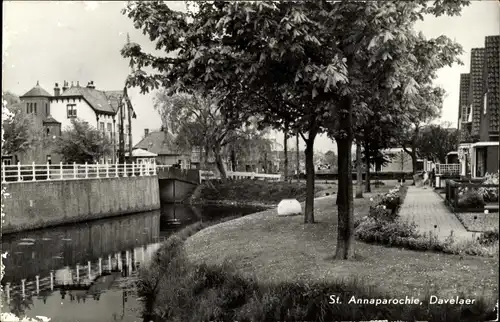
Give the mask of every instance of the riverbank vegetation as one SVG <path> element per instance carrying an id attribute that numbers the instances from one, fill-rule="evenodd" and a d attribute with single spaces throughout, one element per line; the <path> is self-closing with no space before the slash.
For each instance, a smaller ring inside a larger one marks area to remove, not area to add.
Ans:
<path id="1" fill-rule="evenodd" d="M 243 204 L 257 204 L 273 206 L 276 205 L 283 199 L 296 199 L 300 201 L 305 201 L 307 188 L 305 182 L 283 182 L 285 181 L 274 182 L 249 179 L 245 180 L 209 181 L 201 184 L 194 193 L 191 199 L 191 203 L 220 203 Z M 315 191 L 318 196 L 322 191 L 329 190 L 333 193 L 335 186 L 332 184 L 321 184 L 316 187 Z"/>

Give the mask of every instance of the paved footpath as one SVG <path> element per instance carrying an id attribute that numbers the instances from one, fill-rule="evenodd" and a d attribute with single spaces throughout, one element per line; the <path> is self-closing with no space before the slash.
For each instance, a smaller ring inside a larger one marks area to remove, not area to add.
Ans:
<path id="1" fill-rule="evenodd" d="M 426 232 L 427 234 L 431 231 L 443 240 L 450 235 L 451 230 L 456 239 L 467 239 L 475 237 L 472 232 L 468 232 L 462 224 L 452 212 L 446 207 L 442 198 L 430 188 L 425 189 L 421 187 L 409 186 L 406 197 L 400 211 L 401 220 L 411 221 L 415 222 L 420 233 Z"/>

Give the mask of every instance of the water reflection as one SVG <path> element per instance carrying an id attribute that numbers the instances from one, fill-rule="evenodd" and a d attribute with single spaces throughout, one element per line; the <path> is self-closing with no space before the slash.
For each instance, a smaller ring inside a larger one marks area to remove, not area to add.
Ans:
<path id="1" fill-rule="evenodd" d="M 51 317 L 53 321 L 141 321 L 140 314 L 141 307 L 135 295 L 133 284 L 135 274 L 139 268 L 150 260 L 162 241 L 173 232 L 183 226 L 200 220 L 210 220 L 227 216 L 243 215 L 257 211 L 255 207 L 238 208 L 232 207 L 196 207 L 181 205 L 163 205 L 161 211 L 116 217 L 109 219 L 2 236 L 2 249 L 9 254 L 4 261 L 6 268 L 2 283 L 5 289 L 3 310 L 12 312 L 19 316 L 26 314 L 33 316 L 41 315 Z"/>

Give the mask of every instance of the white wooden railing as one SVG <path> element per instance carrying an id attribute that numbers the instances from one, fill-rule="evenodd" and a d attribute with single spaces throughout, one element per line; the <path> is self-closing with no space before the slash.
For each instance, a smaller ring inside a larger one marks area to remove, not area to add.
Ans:
<path id="1" fill-rule="evenodd" d="M 251 172 L 237 172 L 227 171 L 227 177 L 233 179 L 256 179 L 272 181 L 281 181 L 281 174 L 270 174 Z M 219 179 L 220 177 L 219 175 L 215 175 L 213 171 L 208 171 L 200 170 L 200 176 L 201 180 L 206 180 Z"/>
<path id="2" fill-rule="evenodd" d="M 1 179 L 3 183 L 8 182 L 37 181 L 64 180 L 86 179 L 99 178 L 129 177 L 136 176 L 149 176 L 156 175 L 156 165 L 143 163 L 103 164 L 96 163 L 92 164 L 84 163 L 86 164 L 63 164 L 62 162 L 58 164 L 37 164 L 33 163 L 28 165 L 19 163 L 16 165 L 2 165 Z"/>
<path id="3" fill-rule="evenodd" d="M 439 175 L 447 174 L 448 175 L 459 175 L 461 171 L 461 165 L 459 164 L 436 164 L 436 174 Z"/>

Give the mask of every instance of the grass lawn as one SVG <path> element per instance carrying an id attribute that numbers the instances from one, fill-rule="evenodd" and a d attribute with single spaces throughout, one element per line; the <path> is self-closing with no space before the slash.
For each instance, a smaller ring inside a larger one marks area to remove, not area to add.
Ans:
<path id="1" fill-rule="evenodd" d="M 307 280 L 322 282 L 337 281 L 341 279 L 360 279 L 364 284 L 372 285 L 382 292 L 393 295 L 411 296 L 424 298 L 426 294 L 453 298 L 463 293 L 472 298 L 476 296 L 497 297 L 499 257 L 488 258 L 413 251 L 355 242 L 356 260 L 338 261 L 333 259 L 337 235 L 337 212 L 334 195 L 316 200 L 315 205 L 315 218 L 318 223 L 311 225 L 303 225 L 303 216 L 287 217 L 278 217 L 275 209 L 269 210 L 206 228 L 189 238 L 184 246 L 190 260 L 197 264 L 205 263 L 210 264 L 232 263 L 242 274 L 252 276 L 263 282 Z M 367 215 L 370 203 L 369 198 L 376 194 L 390 190 L 392 185 L 387 184 L 374 190 L 373 194 L 365 194 L 365 199 L 355 199 L 355 218 Z"/>
<path id="2" fill-rule="evenodd" d="M 462 223 L 467 230 L 473 232 L 481 232 L 495 230 L 499 230 L 499 212 L 495 213 L 490 213 L 486 214 L 482 213 L 454 213 Z"/>

